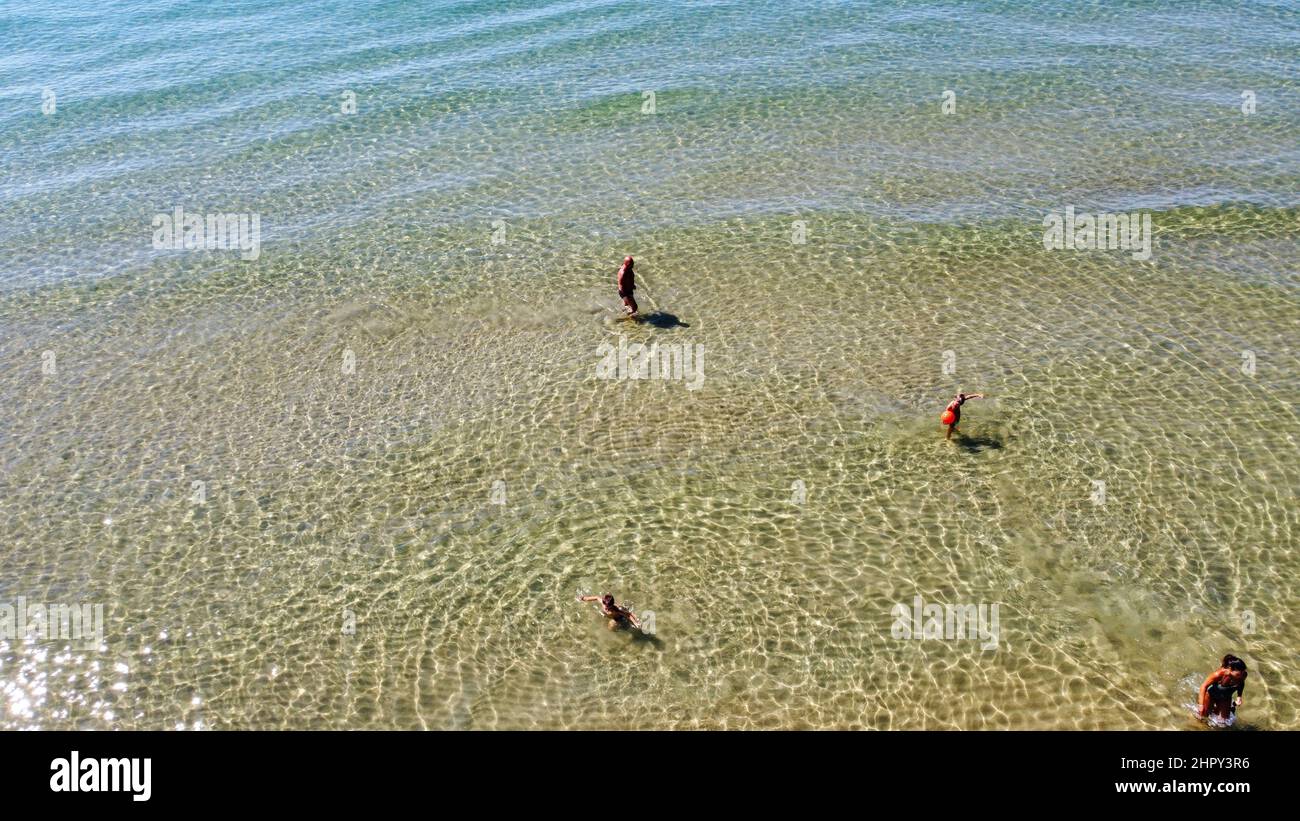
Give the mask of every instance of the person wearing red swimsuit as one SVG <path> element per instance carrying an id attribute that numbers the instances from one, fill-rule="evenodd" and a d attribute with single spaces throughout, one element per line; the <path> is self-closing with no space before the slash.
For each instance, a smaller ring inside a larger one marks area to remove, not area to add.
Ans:
<path id="1" fill-rule="evenodd" d="M 949 426 L 945 439 L 950 439 L 960 420 L 960 409 L 964 402 L 973 399 L 984 399 L 984 394 L 972 394 L 958 393 L 955 398 L 946 407 L 941 417 L 941 424 Z"/>

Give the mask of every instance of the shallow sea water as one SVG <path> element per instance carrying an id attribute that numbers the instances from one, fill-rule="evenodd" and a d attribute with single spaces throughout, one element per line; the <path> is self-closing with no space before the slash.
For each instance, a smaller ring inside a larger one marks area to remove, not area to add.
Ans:
<path id="1" fill-rule="evenodd" d="M 1197 728 L 1184 705 L 1224 652 L 1245 657 L 1251 672 L 1239 728 L 1297 728 L 1297 525 L 1298 127 L 1293 55 L 1300 28 L 1284 4 L 1060 5 L 819 4 L 802 14 L 781 4 L 415 3 L 382 14 L 346 4 L 234 4 L 220 24 L 245 34 L 215 42 L 196 5 L 181 4 L 154 30 L 88 9 L 82 22 L 41 25 L 42 5 L 0 17 L 26 46 L 0 62 L 17 77 L 0 122 L 0 513 L 0 602 L 104 603 L 102 643 L 0 640 L 0 728 Z M 1150 212 L 1157 233 L 1150 261 L 1118 251 L 1044 251 L 1042 218 L 1065 208 Z M 261 214 L 262 256 L 152 250 L 150 218 L 173 208 Z M 999 642 L 895 639 L 893 606 L 999 604 Z M 703 350 L 703 382 L 599 379 L 601 346 L 622 340 Z M 608 591 L 655 616 L 654 636 L 611 633 L 576 593 Z M 612 274 L 623 254 L 636 254 L 646 323 L 619 321 Z M 960 436 L 945 442 L 937 416 L 957 389 L 989 394 L 964 408 Z M 40 114 L 42 87 L 59 89 L 57 114 Z M 342 89 L 357 91 L 357 114 L 337 113 Z M 1240 89 L 1255 88 L 1259 110 L 1242 114 Z M 957 86 L 957 112 L 942 114 L 942 91 Z"/>

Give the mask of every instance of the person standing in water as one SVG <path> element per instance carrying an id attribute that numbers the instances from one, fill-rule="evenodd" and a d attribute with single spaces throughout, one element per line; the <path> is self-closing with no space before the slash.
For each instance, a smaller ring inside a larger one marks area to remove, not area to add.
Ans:
<path id="1" fill-rule="evenodd" d="M 618 294 L 622 301 L 629 316 L 635 316 L 639 310 L 633 294 L 635 289 L 634 262 L 633 257 L 629 255 L 624 260 L 618 271 L 616 279 Z"/>
<path id="2" fill-rule="evenodd" d="M 641 630 L 641 623 L 630 609 L 617 605 L 612 595 L 605 594 L 601 596 L 578 596 L 577 600 L 581 602 L 599 602 L 604 616 L 608 618 L 608 627 L 611 631 L 630 626 Z"/>
<path id="3" fill-rule="evenodd" d="M 960 409 L 964 402 L 973 399 L 984 399 L 984 394 L 972 394 L 958 393 L 954 399 L 946 407 L 941 417 L 941 423 L 949 427 L 945 439 L 950 439 L 960 420 Z"/>
<path id="4" fill-rule="evenodd" d="M 1220 667 L 1207 678 L 1200 688 L 1199 713 L 1202 718 L 1207 718 L 1212 714 L 1216 718 L 1226 721 L 1230 720 L 1242 701 L 1247 673 L 1246 665 L 1241 659 L 1229 654 L 1224 657 Z"/>

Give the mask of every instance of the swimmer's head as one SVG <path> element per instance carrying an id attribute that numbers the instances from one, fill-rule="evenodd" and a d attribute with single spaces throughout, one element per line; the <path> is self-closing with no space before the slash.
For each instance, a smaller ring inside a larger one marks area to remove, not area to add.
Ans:
<path id="1" fill-rule="evenodd" d="M 604 594 L 602 597 L 602 602 L 605 606 L 612 607 L 614 606 L 614 597 L 609 594 Z"/>
<path id="2" fill-rule="evenodd" d="M 624 260 L 623 263 L 626 267 L 630 268 L 634 267 L 634 261 L 632 255 L 627 255 Z"/>
<path id="3" fill-rule="evenodd" d="M 1235 671 L 1246 672 L 1247 668 L 1243 661 L 1233 655 L 1229 654 L 1224 656 L 1222 663 L 1222 668 L 1230 669 Z"/>

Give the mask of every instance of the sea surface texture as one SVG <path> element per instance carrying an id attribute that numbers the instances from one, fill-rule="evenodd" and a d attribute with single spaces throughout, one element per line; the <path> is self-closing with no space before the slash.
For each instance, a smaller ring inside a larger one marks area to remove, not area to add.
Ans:
<path id="1" fill-rule="evenodd" d="M 1243 657 L 1251 671 L 1237 728 L 1300 729 L 1299 514 L 1300 13 L 1292 0 L 1155 2 L 708 2 L 60 2 L 0 4 L 0 729 L 555 728 L 1195 729 L 1195 689 L 1226 652 Z M 646 619 L 646 632 L 612 631 L 579 593 L 611 593 Z M 634 254 L 643 322 L 621 320 L 613 275 Z M 88 604 L 78 631 L 29 631 L 33 617 Z M 1131 247 L 1094 247 L 1084 221 L 1107 214 Z M 978 392 L 949 442 L 938 416 L 957 391 Z M 214 214 L 248 228 L 243 248 L 205 229 Z M 1051 225 L 1070 219 L 1070 247 L 1051 247 Z M 632 378 L 652 344 L 656 378 Z"/>

